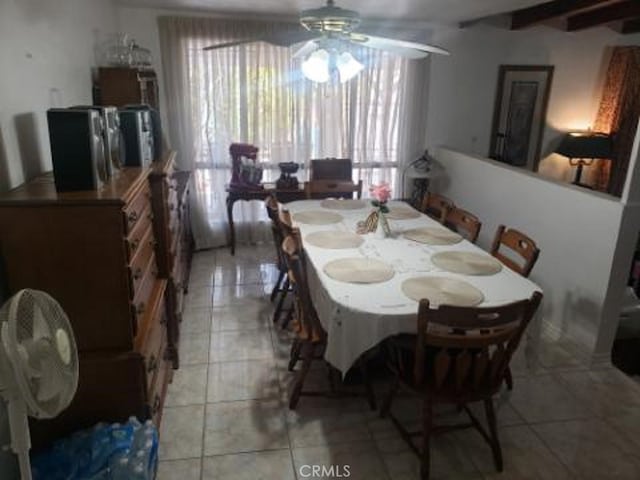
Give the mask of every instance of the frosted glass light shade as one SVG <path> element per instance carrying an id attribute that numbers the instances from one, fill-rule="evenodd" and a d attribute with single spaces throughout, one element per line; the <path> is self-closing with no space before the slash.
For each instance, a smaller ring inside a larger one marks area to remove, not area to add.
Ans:
<path id="1" fill-rule="evenodd" d="M 341 83 L 348 81 L 358 74 L 364 67 L 364 65 L 355 59 L 351 53 L 347 52 L 344 52 L 337 56 L 336 62 L 336 66 L 338 70 Z"/>
<path id="2" fill-rule="evenodd" d="M 328 81 L 330 77 L 329 65 L 330 55 L 325 49 L 319 49 L 309 55 L 306 60 L 303 61 L 302 66 L 302 72 L 305 77 L 312 81 L 319 83 L 324 83 Z"/>

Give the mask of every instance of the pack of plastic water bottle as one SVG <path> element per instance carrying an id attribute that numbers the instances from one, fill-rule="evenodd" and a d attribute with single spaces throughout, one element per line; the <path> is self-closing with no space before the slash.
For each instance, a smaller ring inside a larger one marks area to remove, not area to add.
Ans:
<path id="1" fill-rule="evenodd" d="M 97 424 L 93 428 L 75 433 L 67 438 L 56 441 L 52 447 L 33 456 L 31 461 L 34 480 L 153 480 L 156 474 L 158 458 L 158 437 L 157 430 L 150 420 L 143 424 L 132 416 L 126 424 Z"/>

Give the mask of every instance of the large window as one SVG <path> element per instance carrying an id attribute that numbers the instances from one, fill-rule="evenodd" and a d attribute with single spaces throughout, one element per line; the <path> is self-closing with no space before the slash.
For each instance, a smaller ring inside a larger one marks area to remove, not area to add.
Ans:
<path id="1" fill-rule="evenodd" d="M 427 67 L 426 62 L 410 61 L 378 51 L 356 48 L 352 53 L 367 67 L 348 83 L 315 84 L 301 76 L 301 59 L 292 59 L 292 49 L 256 42 L 219 50 L 203 51 L 204 47 L 221 42 L 231 42 L 299 28 L 296 24 L 204 18 L 160 17 L 159 22 L 167 106 L 168 133 L 183 168 L 196 169 L 192 221 L 197 247 L 202 248 L 225 245 L 226 238 L 225 184 L 229 182 L 231 162 L 228 149 L 233 141 L 255 144 L 260 150 L 258 157 L 265 170 L 264 181 L 274 180 L 279 175 L 277 163 L 287 161 L 307 165 L 310 159 L 330 157 L 351 158 L 354 164 L 354 180 L 362 179 L 365 186 L 385 180 L 394 185 L 400 165 L 423 152 Z M 238 202 L 234 210 L 238 239 L 258 241 L 268 230 L 259 226 L 264 219 L 264 207 L 255 202 Z M 300 180 L 307 179 L 306 170 L 297 175 Z M 394 195 L 402 196 L 402 189 L 395 186 Z"/>
<path id="2" fill-rule="evenodd" d="M 366 64 L 366 69 L 348 83 L 315 84 L 301 76 L 299 59 L 292 59 L 290 49 L 259 43 L 206 52 L 202 51 L 202 38 L 192 38 L 189 50 L 189 78 L 193 117 L 199 137 L 198 167 L 221 169 L 229 169 L 228 145 L 233 142 L 252 143 L 260 148 L 259 159 L 264 165 L 267 178 L 277 175 L 277 162 L 292 161 L 305 164 L 312 158 L 337 157 L 353 159 L 355 176 L 367 182 L 388 181 L 394 183 L 398 155 L 401 82 L 406 69 L 406 60 L 380 52 L 355 51 L 358 58 Z M 211 44 L 221 40 L 213 38 Z"/>

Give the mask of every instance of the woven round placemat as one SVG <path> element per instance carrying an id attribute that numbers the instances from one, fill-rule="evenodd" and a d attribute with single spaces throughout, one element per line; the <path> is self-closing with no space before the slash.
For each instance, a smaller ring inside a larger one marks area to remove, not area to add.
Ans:
<path id="1" fill-rule="evenodd" d="M 498 273 L 502 270 L 502 264 L 491 256 L 479 253 L 462 251 L 446 251 L 437 253 L 431 256 L 431 262 L 436 266 L 450 272 L 471 275 L 492 275 Z"/>
<path id="2" fill-rule="evenodd" d="M 478 305 L 484 300 L 484 296 L 480 290 L 468 283 L 461 280 L 443 277 L 416 277 L 405 280 L 402 284 L 401 288 L 404 294 L 408 297 L 418 302 L 423 299 L 428 299 L 431 305 L 437 306 L 442 305 L 469 307 Z"/>
<path id="3" fill-rule="evenodd" d="M 314 225 L 327 225 L 341 222 L 344 218 L 342 216 L 336 213 L 322 210 L 310 210 L 293 214 L 293 220 L 298 223 Z"/>
<path id="4" fill-rule="evenodd" d="M 422 215 L 419 212 L 408 207 L 390 207 L 389 212 L 385 214 L 387 219 L 394 220 L 398 220 L 413 219 L 418 218 Z"/>
<path id="5" fill-rule="evenodd" d="M 355 257 L 334 260 L 326 264 L 323 269 L 326 274 L 335 280 L 348 283 L 363 284 L 371 284 L 384 282 L 392 278 L 395 273 L 392 266 L 382 261 L 374 259 Z"/>
<path id="6" fill-rule="evenodd" d="M 446 229 L 438 227 L 422 227 L 408 230 L 403 233 L 404 237 L 417 242 L 432 245 L 450 245 L 458 243 L 464 238 L 459 234 Z"/>
<path id="7" fill-rule="evenodd" d="M 334 210 L 355 210 L 364 208 L 368 205 L 364 200 L 356 199 L 325 199 L 320 204 L 322 208 Z"/>
<path id="8" fill-rule="evenodd" d="M 305 244 L 316 246 L 321 248 L 332 249 L 346 249 L 359 247 L 364 241 L 362 237 L 352 232 L 338 231 L 319 231 L 308 234 L 304 239 Z"/>

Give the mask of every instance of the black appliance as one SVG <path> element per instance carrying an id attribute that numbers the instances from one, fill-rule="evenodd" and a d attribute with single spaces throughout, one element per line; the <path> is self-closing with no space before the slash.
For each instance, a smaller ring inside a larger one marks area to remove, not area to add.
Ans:
<path id="1" fill-rule="evenodd" d="M 104 149 L 104 138 L 102 117 L 98 111 L 91 109 L 55 109 L 47 110 L 47 116 L 56 191 L 67 191 L 90 190 L 98 189 L 109 177 Z"/>
<path id="2" fill-rule="evenodd" d="M 120 127 L 123 137 L 125 148 L 125 156 L 124 165 L 132 167 L 147 167 L 153 160 L 153 148 L 152 125 L 149 111 L 129 110 L 123 109 L 119 111 L 120 123 Z"/>

